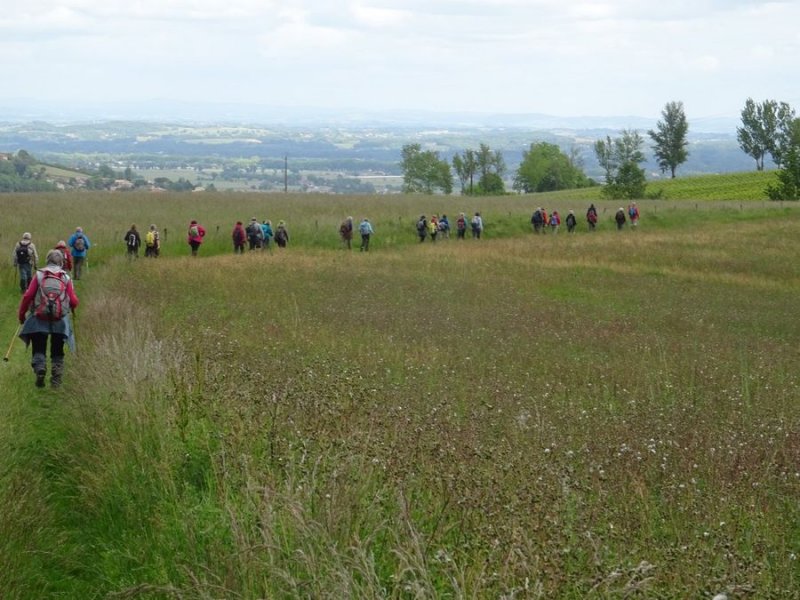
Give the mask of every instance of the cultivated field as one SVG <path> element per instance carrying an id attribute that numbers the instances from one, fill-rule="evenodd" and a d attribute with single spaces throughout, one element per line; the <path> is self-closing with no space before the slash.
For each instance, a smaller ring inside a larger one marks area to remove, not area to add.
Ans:
<path id="1" fill-rule="evenodd" d="M 21 344 L 0 369 L 0 506 L 0 587 L 6 597 L 231 598 L 688 598 L 799 598 L 800 592 L 800 323 L 794 314 L 800 283 L 800 207 L 770 203 L 641 201 L 642 222 L 638 230 L 615 231 L 611 219 L 619 203 L 601 203 L 601 229 L 590 235 L 582 218 L 589 201 L 542 196 L 477 199 L 429 197 L 339 197 L 239 195 L 95 195 L 81 196 L 0 197 L 0 243 L 10 251 L 21 231 L 31 231 L 40 250 L 81 224 L 97 245 L 78 291 L 83 304 L 77 319 L 78 355 L 69 356 L 64 388 L 37 391 Z M 486 239 L 417 244 L 412 225 L 418 214 L 476 212 L 486 219 Z M 288 250 L 235 256 L 229 252 L 230 228 L 252 216 L 287 221 L 292 237 Z M 121 237 L 131 222 L 168 229 L 163 258 L 127 262 Z M 335 228 L 346 215 L 369 217 L 377 231 L 370 254 L 340 250 Z M 579 233 L 533 236 L 527 220 L 539 204 L 579 214 Z M 14 330 L 18 292 L 10 268 L 3 271 L 1 332 L 6 345 Z M 190 217 L 205 223 L 210 233 L 198 259 L 189 259 L 183 236 Z"/>

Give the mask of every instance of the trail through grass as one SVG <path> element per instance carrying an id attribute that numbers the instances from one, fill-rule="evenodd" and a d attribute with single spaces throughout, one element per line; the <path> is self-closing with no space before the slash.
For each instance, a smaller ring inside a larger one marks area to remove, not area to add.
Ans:
<path id="1" fill-rule="evenodd" d="M 636 232 L 535 236 L 528 233 L 480 241 L 386 245 L 367 255 L 300 243 L 283 253 L 181 257 L 131 263 L 109 253 L 81 284 L 80 355 L 70 358 L 64 390 L 37 392 L 20 347 L 0 377 L 11 398 L 2 407 L 3 500 L 1 585 L 13 598 L 62 594 L 67 597 L 562 597 L 798 597 L 800 410 L 798 387 L 800 326 L 792 314 L 800 283 L 800 216 L 784 208 L 770 216 L 710 211 L 700 223 L 678 209 Z M 16 298 L 6 295 L 3 314 L 11 314 Z M 330 223 L 346 207 L 330 206 Z M 502 204 L 485 209 L 500 218 Z"/>

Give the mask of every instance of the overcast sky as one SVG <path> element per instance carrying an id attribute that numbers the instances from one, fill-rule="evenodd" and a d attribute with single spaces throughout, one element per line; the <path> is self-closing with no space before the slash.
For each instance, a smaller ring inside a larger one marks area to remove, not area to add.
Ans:
<path id="1" fill-rule="evenodd" d="M 35 98 L 56 102 L 112 102 L 156 99 L 378 110 L 419 109 L 507 113 L 542 113 L 559 116 L 620 115 L 658 117 L 666 101 L 683 100 L 688 117 L 737 116 L 747 98 L 787 101 L 800 113 L 800 1 L 716 0 L 612 0 L 604 1 L 536 0 L 29 0 L 0 0 L 0 54 L 3 66 L 0 100 Z"/>

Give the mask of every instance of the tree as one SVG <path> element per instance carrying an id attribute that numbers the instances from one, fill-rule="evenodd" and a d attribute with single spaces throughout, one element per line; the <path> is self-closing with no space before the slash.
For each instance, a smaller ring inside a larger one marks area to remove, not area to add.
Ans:
<path id="1" fill-rule="evenodd" d="M 408 193 L 417 193 L 432 194 L 437 190 L 445 194 L 452 194 L 453 182 L 453 176 L 448 162 L 439 158 L 438 152 L 428 150 L 423 151 L 420 144 L 409 144 L 403 146 L 401 167 L 403 172 L 403 192 Z"/>
<path id="2" fill-rule="evenodd" d="M 649 130 L 648 134 L 656 144 L 653 148 L 654 154 L 662 171 L 665 172 L 669 169 L 671 173 L 671 178 L 675 179 L 675 173 L 677 166 L 685 162 L 689 154 L 686 148 L 688 144 L 686 138 L 688 130 L 688 125 L 682 102 L 668 102 L 662 112 L 663 121 L 657 121 L 656 130 Z"/>
<path id="3" fill-rule="evenodd" d="M 475 151 L 471 149 L 464 150 L 463 156 L 456 153 L 452 160 L 453 166 L 460 181 L 462 194 L 472 195 L 474 191 L 474 177 L 477 171 L 478 166 Z"/>
<path id="4" fill-rule="evenodd" d="M 774 147 L 770 150 L 774 161 L 779 167 L 784 165 L 786 153 L 792 149 L 795 145 L 794 137 L 796 124 L 795 111 L 786 102 L 782 102 L 777 105 L 775 112 L 776 120 L 776 135 Z"/>
<path id="5" fill-rule="evenodd" d="M 492 151 L 488 145 L 481 143 L 478 151 L 476 157 L 478 168 L 481 174 L 478 184 L 479 192 L 484 195 L 505 194 L 505 186 L 503 180 L 503 176 L 506 170 L 506 166 L 501 151 Z"/>
<path id="6" fill-rule="evenodd" d="M 645 172 L 639 165 L 646 160 L 641 148 L 644 141 L 636 130 L 623 130 L 621 138 L 611 139 L 609 135 L 603 140 L 598 140 L 594 147 L 598 160 L 606 173 L 606 185 L 601 192 L 607 197 L 617 199 L 634 199 L 644 197 L 646 186 Z"/>
<path id="7" fill-rule="evenodd" d="M 477 194 L 481 195 L 500 194 L 505 193 L 505 186 L 503 176 L 506 170 L 504 159 L 500 151 L 492 151 L 488 145 L 482 143 L 477 151 L 470 149 L 465 150 L 463 155 L 456 154 L 453 158 L 453 166 L 460 181 L 462 194 L 471 195 Z M 474 180 L 476 175 L 480 175 L 476 186 Z"/>
<path id="8" fill-rule="evenodd" d="M 777 185 L 769 185 L 766 190 L 768 197 L 773 200 L 800 200 L 800 119 L 794 119 L 790 131 L 783 140 L 783 145 L 781 149 L 782 167 L 777 175 L 778 181 Z"/>
<path id="9" fill-rule="evenodd" d="M 788 104 L 784 102 L 779 103 L 774 100 L 766 100 L 761 103 L 756 103 L 752 98 L 748 98 L 741 113 L 742 127 L 737 127 L 737 139 L 742 150 L 756 160 L 756 167 L 758 171 L 764 170 L 764 159 L 768 152 L 779 167 L 783 161 L 782 147 L 786 145 L 787 138 L 790 134 L 794 117 L 794 112 Z"/>
<path id="10" fill-rule="evenodd" d="M 556 145 L 545 142 L 531 144 L 529 150 L 523 151 L 522 158 L 514 179 L 514 188 L 525 193 L 550 191 L 586 187 L 594 184 L 577 165 L 577 160 L 575 156 L 569 157 Z"/>

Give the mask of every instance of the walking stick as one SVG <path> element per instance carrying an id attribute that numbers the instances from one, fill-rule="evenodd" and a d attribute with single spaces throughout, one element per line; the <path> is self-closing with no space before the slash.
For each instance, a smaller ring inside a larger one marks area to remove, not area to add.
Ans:
<path id="1" fill-rule="evenodd" d="M 8 362 L 13 345 L 19 334 L 22 324 L 18 325 L 13 337 L 12 338 L 7 351 L 3 359 L 4 362 Z"/>

